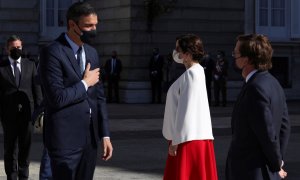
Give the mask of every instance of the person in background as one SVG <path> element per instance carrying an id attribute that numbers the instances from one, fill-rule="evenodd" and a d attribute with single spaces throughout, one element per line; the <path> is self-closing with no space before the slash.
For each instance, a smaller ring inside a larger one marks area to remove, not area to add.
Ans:
<path id="1" fill-rule="evenodd" d="M 112 51 L 112 53 L 111 58 L 106 61 L 105 66 L 105 70 L 107 79 L 108 87 L 108 102 L 112 102 L 113 99 L 112 96 L 114 90 L 115 101 L 118 103 L 119 103 L 119 84 L 120 76 L 122 69 L 122 64 L 121 60 L 117 57 L 117 53 L 116 51 Z"/>
<path id="2" fill-rule="evenodd" d="M 203 58 L 202 59 L 201 61 L 200 59 L 200 64 L 203 68 L 205 73 L 206 86 L 207 92 L 208 97 L 209 105 L 211 105 L 211 88 L 212 74 L 214 67 L 214 62 L 209 53 L 205 53 Z"/>
<path id="3" fill-rule="evenodd" d="M 205 84 L 205 77 L 203 67 L 199 64 L 199 60 L 204 56 L 203 44 L 201 40 L 198 36 L 192 34 L 188 34 L 177 37 L 176 44 L 176 48 L 173 52 L 173 59 L 178 63 L 184 64 L 186 70 L 170 87 L 167 94 L 162 132 L 164 137 L 169 141 L 168 156 L 164 173 L 164 180 L 181 180 L 185 179 L 196 180 L 218 180 L 217 173 L 213 141 L 213 137 L 210 113 Z"/>
<path id="4" fill-rule="evenodd" d="M 37 74 L 35 63 L 25 58 L 22 58 L 22 49 L 23 47 L 21 38 L 16 35 L 12 35 L 7 39 L 6 46 L 8 57 L 4 58 L 0 63 L 0 113 L 4 136 L 4 165 L 6 174 L 8 180 L 27 179 L 29 178 L 29 162 L 30 164 L 29 156 L 31 144 L 32 126 L 31 117 L 35 108 L 41 104 L 42 100 L 42 94 L 41 87 L 35 82 Z"/>
<path id="5" fill-rule="evenodd" d="M 237 67 L 242 70 L 242 76 L 244 79 L 244 83 L 233 110 L 231 121 L 232 137 L 226 163 L 226 180 L 276 180 L 287 177 L 287 173 L 283 170 L 284 158 L 290 134 L 290 124 L 284 91 L 279 83 L 268 71 L 272 66 L 272 59 L 273 49 L 267 37 L 262 35 L 252 34 L 248 35 L 241 35 L 237 37 L 236 45 L 233 52 L 233 56 Z"/>
<path id="6" fill-rule="evenodd" d="M 172 53 L 169 53 L 167 57 L 167 62 L 168 62 L 166 66 L 167 82 L 167 87 L 166 85 L 163 89 L 166 94 L 168 90 L 171 85 L 184 73 L 186 69 L 184 65 L 180 63 L 178 63 L 174 61 Z"/>
<path id="7" fill-rule="evenodd" d="M 45 139 L 44 134 L 43 135 L 43 150 L 41 159 L 40 164 L 39 176 L 39 180 L 51 180 L 53 179 L 52 176 L 51 164 L 50 159 L 47 148 L 45 147 L 44 140 Z M 34 130 L 40 133 L 43 133 L 44 130 L 44 124 L 43 126 L 44 120 L 44 111 L 45 113 L 44 101 L 42 101 L 41 105 L 35 108 L 35 111 L 33 112 L 32 119 L 32 123 L 34 127 Z M 38 84 L 40 84 L 40 81 L 38 77 L 37 80 Z"/>
<path id="8" fill-rule="evenodd" d="M 163 76 L 163 70 L 164 58 L 159 53 L 159 48 L 154 48 L 153 51 L 153 53 L 150 59 L 149 64 L 149 72 L 151 84 L 152 99 L 152 103 L 161 103 L 162 84 Z"/>
<path id="9" fill-rule="evenodd" d="M 214 96 L 215 102 L 214 106 L 219 106 L 220 104 L 219 95 L 222 94 L 222 106 L 225 107 L 227 103 L 227 78 L 228 72 L 227 74 L 228 67 L 228 63 L 226 59 L 225 58 L 225 52 L 219 50 L 217 53 L 217 58 L 213 72 L 214 84 Z"/>
<path id="10" fill-rule="evenodd" d="M 172 53 L 168 53 L 165 59 L 165 61 L 163 67 L 164 76 L 163 77 L 163 84 L 162 89 L 165 94 L 167 92 L 170 85 L 172 84 L 171 79 L 171 68 L 174 61 L 172 55 Z"/>
<path id="11" fill-rule="evenodd" d="M 77 179 L 88 180 L 92 180 L 97 160 L 98 143 L 101 142 L 103 153 L 101 157 L 106 161 L 112 157 L 113 148 L 110 139 L 109 125 L 107 112 L 106 101 L 103 85 L 99 80 L 100 72 L 100 63 L 96 49 L 88 44 L 96 35 L 96 27 L 98 23 L 98 17 L 94 8 L 88 2 L 78 2 L 71 5 L 67 12 L 67 32 L 62 34 L 53 42 L 41 50 L 40 56 L 39 71 L 40 79 L 44 94 L 45 111 L 44 124 L 44 129 L 45 143 L 51 162 L 52 175 L 54 180 L 72 180 Z"/>

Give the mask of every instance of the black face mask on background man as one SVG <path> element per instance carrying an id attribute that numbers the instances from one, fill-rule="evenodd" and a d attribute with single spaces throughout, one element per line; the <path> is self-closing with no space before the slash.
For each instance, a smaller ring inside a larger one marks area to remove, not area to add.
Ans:
<path id="1" fill-rule="evenodd" d="M 18 48 L 14 48 L 10 50 L 10 57 L 15 60 L 18 60 L 22 55 L 22 50 Z"/>

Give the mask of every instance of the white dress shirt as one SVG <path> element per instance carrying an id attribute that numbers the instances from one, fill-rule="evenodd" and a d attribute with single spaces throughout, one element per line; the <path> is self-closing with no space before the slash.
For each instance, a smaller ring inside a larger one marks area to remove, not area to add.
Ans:
<path id="1" fill-rule="evenodd" d="M 256 69 L 252 71 L 246 76 L 245 82 L 247 83 L 248 81 L 253 75 L 254 74 L 257 72 L 257 69 Z"/>
<path id="2" fill-rule="evenodd" d="M 10 64 L 12 71 L 12 72 L 15 77 L 14 70 L 14 62 L 17 61 L 17 66 L 21 74 L 21 56 L 18 60 L 14 60 L 9 56 L 8 55 L 9 62 L 10 60 Z"/>
<path id="3" fill-rule="evenodd" d="M 112 58 L 111 61 L 111 74 L 113 74 L 115 70 L 116 63 L 116 59 L 114 58 Z"/>

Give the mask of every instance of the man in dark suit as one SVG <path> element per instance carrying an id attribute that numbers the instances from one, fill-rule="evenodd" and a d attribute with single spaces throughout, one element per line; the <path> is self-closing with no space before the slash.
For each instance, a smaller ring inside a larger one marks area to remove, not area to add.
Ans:
<path id="1" fill-rule="evenodd" d="M 214 106 L 219 106 L 220 104 L 220 99 L 219 97 L 221 92 L 222 98 L 222 106 L 225 107 L 227 103 L 227 78 L 228 72 L 227 74 L 228 68 L 228 63 L 226 59 L 225 58 L 225 52 L 220 50 L 218 50 L 217 53 L 217 59 L 215 63 L 214 64 L 213 72 L 214 92 L 214 96 L 215 102 Z"/>
<path id="2" fill-rule="evenodd" d="M 29 173 L 29 157 L 31 142 L 32 127 L 31 120 L 31 116 L 34 110 L 34 108 L 40 104 L 42 100 L 42 94 L 40 86 L 35 81 L 37 75 L 35 63 L 25 58 L 21 58 L 22 52 L 22 40 L 17 35 L 13 35 L 8 38 L 6 45 L 8 56 L 0 62 L 0 105 L 1 119 L 4 135 L 4 159 L 5 171 L 7 175 L 7 179 L 28 179 Z"/>
<path id="3" fill-rule="evenodd" d="M 115 98 L 117 103 L 119 103 L 119 86 L 120 74 L 122 70 L 122 65 L 121 60 L 117 58 L 117 53 L 116 51 L 112 51 L 112 55 L 111 58 L 106 61 L 105 65 L 105 69 L 108 85 L 108 102 L 112 102 L 112 93 L 113 89 L 114 91 Z"/>
<path id="4" fill-rule="evenodd" d="M 244 35 L 238 36 L 236 45 L 233 54 L 237 68 L 242 69 L 242 75 L 245 80 L 245 84 L 242 89 L 233 110 L 231 123 L 232 129 L 232 139 L 228 154 L 226 166 L 226 180 L 275 180 L 286 177 L 287 173 L 283 169 L 284 156 L 287 146 L 290 133 L 290 125 L 287 106 L 284 92 L 278 81 L 267 71 L 273 66 L 271 61 L 273 50 L 266 36 L 253 34 L 251 35 Z"/>
<path id="5" fill-rule="evenodd" d="M 67 32 L 62 34 L 52 43 L 48 46 L 42 49 L 40 56 L 39 72 L 42 86 L 44 91 L 45 110 L 44 125 L 45 144 L 49 153 L 51 164 L 53 179 L 71 180 L 76 179 L 92 180 L 97 160 L 97 152 L 98 142 L 102 142 L 103 153 L 102 158 L 105 161 L 111 158 L 113 149 L 110 141 L 106 101 L 103 88 L 103 84 L 99 80 L 100 63 L 96 49 L 86 43 L 96 36 L 96 27 L 98 20 L 95 9 L 89 4 L 85 2 L 79 2 L 72 5 L 67 12 L 67 22 L 68 28 Z"/>
<path id="6" fill-rule="evenodd" d="M 153 54 L 150 59 L 149 64 L 149 73 L 151 84 L 152 99 L 152 103 L 159 102 L 157 103 L 161 103 L 161 96 L 162 86 L 163 72 L 162 72 L 164 61 L 164 57 L 159 54 L 159 50 L 158 48 L 154 48 L 153 50 Z"/>

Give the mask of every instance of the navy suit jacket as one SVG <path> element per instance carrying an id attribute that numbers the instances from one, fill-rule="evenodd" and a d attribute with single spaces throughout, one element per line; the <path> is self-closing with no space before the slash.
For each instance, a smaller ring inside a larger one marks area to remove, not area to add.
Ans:
<path id="1" fill-rule="evenodd" d="M 91 140 L 100 141 L 102 137 L 109 136 L 108 118 L 107 116 L 106 101 L 103 86 L 100 81 L 95 85 L 91 87 L 90 86 L 86 92 L 84 85 L 81 81 L 83 79 L 81 74 L 80 69 L 72 49 L 66 39 L 63 33 L 56 41 L 42 49 L 40 56 L 39 73 L 42 86 L 44 91 L 45 111 L 44 124 L 45 142 L 47 149 L 69 149 L 82 148 L 87 142 L 87 138 L 91 138 Z M 91 64 L 91 69 L 100 68 L 100 64 L 96 50 L 87 44 L 83 45 L 85 51 L 86 61 Z M 94 138 L 89 135 L 90 122 L 94 131 Z"/>
<path id="2" fill-rule="evenodd" d="M 164 60 L 163 56 L 159 55 L 157 59 L 155 61 L 155 56 L 152 55 L 149 62 L 149 70 L 150 80 L 158 81 L 162 81 L 163 75 L 163 68 Z M 151 73 L 154 71 L 158 72 L 155 74 Z"/>
<path id="3" fill-rule="evenodd" d="M 112 58 L 111 58 L 107 60 L 105 64 L 105 71 L 108 78 L 108 79 L 115 78 L 118 80 L 120 79 L 120 74 L 122 70 L 122 64 L 120 59 L 116 59 L 116 63 L 115 65 L 113 74 L 111 74 L 111 70 Z"/>
<path id="4" fill-rule="evenodd" d="M 284 158 L 285 153 L 290 133 L 290 125 L 287 106 L 284 92 L 281 86 L 278 82 L 269 72 L 265 71 L 262 72 L 258 71 L 248 81 L 241 91 L 233 110 L 232 117 L 232 140 L 227 159 L 226 175 L 228 180 L 238 180 L 243 179 L 245 180 L 280 179 L 278 173 L 281 167 L 281 162 Z"/>

